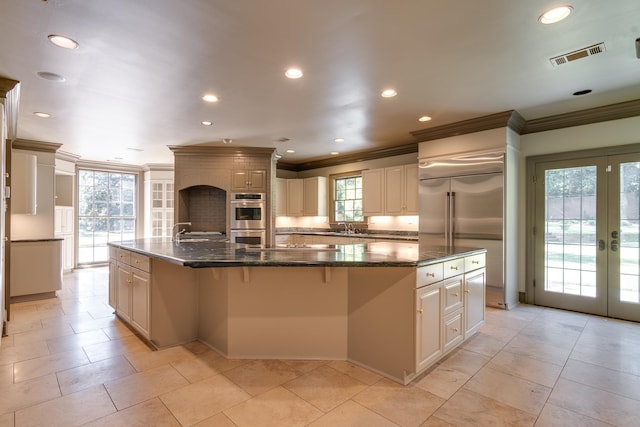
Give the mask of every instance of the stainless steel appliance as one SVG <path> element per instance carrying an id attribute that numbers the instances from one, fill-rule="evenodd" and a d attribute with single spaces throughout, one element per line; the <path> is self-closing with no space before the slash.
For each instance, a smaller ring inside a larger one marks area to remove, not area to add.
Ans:
<path id="1" fill-rule="evenodd" d="M 420 162 L 419 177 L 419 242 L 425 244 L 452 246 L 482 247 L 487 249 L 487 305 L 505 308 L 504 287 L 504 271 L 503 214 L 504 210 L 503 189 L 504 153 L 487 153 L 478 155 L 460 156 L 455 158 L 439 159 L 431 159 Z"/>
<path id="2" fill-rule="evenodd" d="M 237 243 L 248 244 L 254 246 L 264 247 L 266 242 L 266 230 L 230 230 L 230 243 Z"/>
<path id="3" fill-rule="evenodd" d="M 260 229 L 266 229 L 265 193 L 232 193 L 230 204 L 230 230 Z"/>

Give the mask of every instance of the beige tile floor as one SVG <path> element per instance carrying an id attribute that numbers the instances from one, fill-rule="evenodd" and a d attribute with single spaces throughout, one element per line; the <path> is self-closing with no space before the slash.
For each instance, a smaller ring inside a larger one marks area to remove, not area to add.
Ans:
<path id="1" fill-rule="evenodd" d="M 0 426 L 192 426 L 463 426 L 503 425 L 524 426 L 640 426 L 640 324 L 530 306 L 521 306 L 509 312 L 488 309 L 486 322 L 481 331 L 425 375 L 405 387 L 343 361 L 227 360 L 198 342 L 161 351 L 152 351 L 116 319 L 107 305 L 107 268 L 80 270 L 65 276 L 65 283 L 57 298 L 14 304 L 9 336 L 2 338 L 0 349 Z"/>

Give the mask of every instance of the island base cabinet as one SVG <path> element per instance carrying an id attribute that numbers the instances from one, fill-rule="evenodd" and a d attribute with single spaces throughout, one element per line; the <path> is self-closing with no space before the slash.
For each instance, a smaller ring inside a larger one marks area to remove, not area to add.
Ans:
<path id="1" fill-rule="evenodd" d="M 418 288 L 416 299 L 417 304 L 416 323 L 416 366 L 418 372 L 429 366 L 441 357 L 443 352 L 442 330 L 440 321 L 442 316 L 442 285 L 438 284 Z"/>
<path id="2" fill-rule="evenodd" d="M 150 339 L 149 330 L 149 301 L 150 275 L 149 273 L 124 264 L 118 263 L 117 268 L 116 312 L 120 318 L 128 323 L 132 326 L 146 338 Z"/>
<path id="3" fill-rule="evenodd" d="M 465 322 L 465 335 L 469 336 L 475 333 L 484 323 L 485 318 L 486 292 L 486 270 L 482 268 L 465 274 L 464 282 L 464 306 L 465 314 L 464 318 Z"/>

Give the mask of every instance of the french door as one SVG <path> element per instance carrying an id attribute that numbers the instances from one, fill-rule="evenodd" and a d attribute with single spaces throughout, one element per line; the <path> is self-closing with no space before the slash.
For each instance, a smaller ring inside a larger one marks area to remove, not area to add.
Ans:
<path id="1" fill-rule="evenodd" d="M 537 163 L 535 173 L 534 289 L 534 300 L 536 304 L 631 320 L 640 322 L 640 153 Z"/>

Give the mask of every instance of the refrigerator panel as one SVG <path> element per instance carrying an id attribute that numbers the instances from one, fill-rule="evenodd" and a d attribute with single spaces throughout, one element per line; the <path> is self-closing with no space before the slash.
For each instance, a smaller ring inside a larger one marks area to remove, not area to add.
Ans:
<path id="1" fill-rule="evenodd" d="M 502 240 L 503 234 L 503 173 L 495 173 L 451 178 L 451 187 L 453 230 L 453 238 L 471 238 L 487 240 Z"/>
<path id="2" fill-rule="evenodd" d="M 419 226 L 420 242 L 425 244 L 438 245 L 446 245 L 446 230 L 449 219 L 445 216 L 448 210 L 447 203 L 447 194 L 450 188 L 450 178 L 439 178 L 437 179 L 421 180 L 419 184 Z"/>
<path id="3" fill-rule="evenodd" d="M 419 179 L 428 179 L 446 177 L 463 176 L 490 173 L 500 173 L 504 171 L 504 152 L 497 152 L 493 153 L 476 153 L 444 158 L 430 158 L 420 159 L 419 164 Z"/>

